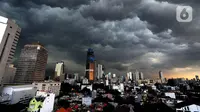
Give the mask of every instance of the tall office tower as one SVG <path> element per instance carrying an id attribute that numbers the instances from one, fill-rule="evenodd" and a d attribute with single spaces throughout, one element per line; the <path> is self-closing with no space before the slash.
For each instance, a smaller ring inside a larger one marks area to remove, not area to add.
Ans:
<path id="1" fill-rule="evenodd" d="M 9 79 L 5 73 L 7 68 L 9 68 L 9 64 L 11 64 L 14 56 L 15 51 L 18 41 L 20 35 L 21 29 L 15 22 L 10 19 L 0 16 L 0 84 L 5 82 L 6 83 L 7 81 L 3 79 Z"/>
<path id="2" fill-rule="evenodd" d="M 103 77 L 103 66 L 100 64 L 98 64 L 97 69 L 98 67 L 97 72 L 97 77 L 98 79 L 102 79 Z"/>
<path id="3" fill-rule="evenodd" d="M 130 78 L 129 71 L 126 75 L 126 80 L 127 82 Z"/>
<path id="4" fill-rule="evenodd" d="M 93 82 L 95 79 L 95 59 L 94 52 L 90 47 L 87 52 L 86 67 L 86 78 L 90 81 L 88 82 Z"/>
<path id="5" fill-rule="evenodd" d="M 64 81 L 65 77 L 64 68 L 64 62 L 57 62 L 55 69 L 55 78 L 59 78 L 59 81 Z"/>
<path id="6" fill-rule="evenodd" d="M 44 81 L 45 75 L 45 70 L 47 62 L 48 55 L 48 51 L 45 49 L 43 45 L 42 45 L 38 42 L 39 43 L 34 43 L 25 45 L 21 52 L 16 73 L 15 80 L 16 83 L 31 83 L 35 81 Z"/>
<path id="7" fill-rule="evenodd" d="M 161 71 L 159 71 L 159 79 L 161 80 L 161 84 L 162 83 L 166 82 L 164 80 L 163 72 Z"/>
<path id="8" fill-rule="evenodd" d="M 139 71 L 138 73 L 137 69 L 133 75 L 133 77 L 134 81 L 138 81 L 139 79 Z"/>
<path id="9" fill-rule="evenodd" d="M 144 76 L 142 72 L 139 72 L 139 78 L 140 80 L 144 80 Z"/>
<path id="10" fill-rule="evenodd" d="M 81 80 L 80 79 L 80 77 L 78 73 L 74 73 L 74 79 L 77 81 Z"/>
<path id="11" fill-rule="evenodd" d="M 127 79 L 129 80 L 133 80 L 133 77 L 132 72 L 128 72 L 127 75 Z"/>

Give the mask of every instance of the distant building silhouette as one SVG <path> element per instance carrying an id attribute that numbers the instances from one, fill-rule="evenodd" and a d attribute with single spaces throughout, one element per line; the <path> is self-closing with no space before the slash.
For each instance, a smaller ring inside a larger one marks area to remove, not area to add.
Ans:
<path id="1" fill-rule="evenodd" d="M 164 83 L 165 81 L 163 74 L 163 72 L 161 71 L 159 71 L 159 78 L 161 81 L 161 83 Z"/>
<path id="2" fill-rule="evenodd" d="M 144 76 L 142 72 L 139 72 L 139 78 L 140 80 L 144 80 Z"/>
<path id="3" fill-rule="evenodd" d="M 195 77 L 198 82 L 199 80 L 199 76 L 197 74 Z"/>

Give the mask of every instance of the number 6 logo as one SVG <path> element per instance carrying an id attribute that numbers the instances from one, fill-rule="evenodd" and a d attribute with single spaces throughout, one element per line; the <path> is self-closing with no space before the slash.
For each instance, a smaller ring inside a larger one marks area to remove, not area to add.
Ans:
<path id="1" fill-rule="evenodd" d="M 193 18 L 193 11 L 192 7 L 188 6 L 178 6 L 176 9 L 176 18 L 178 22 L 191 22 Z"/>

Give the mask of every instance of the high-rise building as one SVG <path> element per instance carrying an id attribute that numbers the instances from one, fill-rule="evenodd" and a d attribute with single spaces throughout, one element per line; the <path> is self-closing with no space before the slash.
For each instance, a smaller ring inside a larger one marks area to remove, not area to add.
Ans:
<path id="1" fill-rule="evenodd" d="M 13 20 L 0 16 L 0 84 L 4 82 L 4 79 L 8 79 L 7 75 L 5 74 L 6 70 L 6 68 L 9 68 L 9 64 L 11 64 L 13 59 L 16 48 L 18 41 L 20 35 L 21 29 Z"/>
<path id="2" fill-rule="evenodd" d="M 80 81 L 80 77 L 78 73 L 74 73 L 74 78 L 76 81 Z"/>
<path id="3" fill-rule="evenodd" d="M 139 78 L 140 80 L 144 80 L 144 76 L 142 72 L 139 72 Z"/>
<path id="4" fill-rule="evenodd" d="M 98 74 L 97 72 L 97 77 L 98 79 L 102 79 L 103 77 L 103 66 L 100 64 L 98 64 L 97 68 L 99 68 L 97 70 Z"/>
<path id="5" fill-rule="evenodd" d="M 60 81 L 64 81 L 65 77 L 64 74 L 65 76 L 64 69 L 64 62 L 57 62 L 55 69 L 55 77 L 60 79 L 58 80 Z"/>
<path id="6" fill-rule="evenodd" d="M 128 72 L 127 75 L 127 79 L 132 81 L 133 79 L 133 77 L 132 72 Z"/>
<path id="7" fill-rule="evenodd" d="M 93 82 L 95 79 L 95 58 L 93 49 L 89 48 L 87 52 L 86 67 L 86 78 L 88 78 L 89 82 Z"/>
<path id="8" fill-rule="evenodd" d="M 133 77 L 134 81 L 138 81 L 140 78 L 139 77 L 139 73 L 136 69 L 133 75 Z"/>
<path id="9" fill-rule="evenodd" d="M 166 82 L 164 80 L 163 72 L 161 71 L 159 71 L 159 79 L 161 80 L 161 84 L 162 83 Z"/>
<path id="10" fill-rule="evenodd" d="M 34 43 L 25 45 L 21 52 L 20 57 L 18 63 L 15 79 L 15 82 L 18 83 L 31 83 L 35 81 L 44 81 L 45 75 L 45 70 L 47 62 L 48 54 L 48 52 L 43 45 L 42 45 L 38 42 L 39 43 Z"/>

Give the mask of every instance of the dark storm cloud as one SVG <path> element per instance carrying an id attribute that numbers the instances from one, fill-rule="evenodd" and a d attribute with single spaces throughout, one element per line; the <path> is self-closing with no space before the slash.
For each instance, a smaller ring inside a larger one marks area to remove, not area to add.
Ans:
<path id="1" fill-rule="evenodd" d="M 141 19 L 145 21 L 148 21 L 149 23 L 154 25 L 153 29 L 151 30 L 155 32 L 155 33 L 165 31 L 163 30 L 169 29 L 173 30 L 173 34 L 171 35 L 176 35 L 174 36 L 179 37 L 189 40 L 186 38 L 190 37 L 191 39 L 192 40 L 199 41 L 199 33 L 200 27 L 198 27 L 199 25 L 199 13 L 200 9 L 198 4 L 200 3 L 198 0 L 159 0 L 155 1 L 153 0 L 149 0 L 149 2 L 144 3 L 143 7 L 140 8 L 140 11 L 138 11 L 138 14 Z M 181 5 L 191 6 L 193 9 L 193 21 L 190 23 L 181 23 L 177 22 L 176 17 L 176 10 L 177 6 L 183 6 Z"/>
<path id="2" fill-rule="evenodd" d="M 99 2 L 92 2 L 90 6 L 88 7 L 83 8 L 83 9 L 82 13 L 84 17 L 91 17 L 95 19 L 96 20 L 103 20 L 101 21 L 110 20 L 121 20 L 125 18 L 128 18 L 134 16 L 136 11 L 137 11 L 138 5 L 140 4 L 141 0 L 109 0 L 107 1 L 103 0 L 99 0 Z"/>
<path id="3" fill-rule="evenodd" d="M 190 4 L 194 5 L 198 5 L 200 2 L 199 0 L 155 0 L 157 1 L 166 2 L 166 1 L 170 3 L 181 4 L 190 5 Z"/>
<path id="4" fill-rule="evenodd" d="M 157 71 L 161 70 L 165 70 L 169 72 L 175 68 L 181 68 L 198 65 L 198 61 L 200 58 L 198 50 L 200 46 L 198 37 L 200 28 L 199 14 L 195 13 L 193 22 L 189 23 L 178 23 L 176 20 L 176 6 L 183 4 L 188 4 L 194 7 L 194 12 L 200 11 L 196 6 L 197 1 L 188 2 L 184 1 L 180 2 L 176 1 L 136 0 L 57 0 L 59 1 L 51 0 L 41 0 L 37 1 L 33 0 L 26 1 L 18 0 L 0 0 L 0 15 L 15 19 L 18 24 L 22 27 L 22 34 L 18 49 L 22 47 L 25 43 L 29 43 L 33 41 L 39 41 L 45 45 L 49 52 L 48 66 L 51 70 L 54 67 L 56 62 L 61 60 L 65 61 L 68 72 L 78 72 L 83 74 L 85 67 L 86 50 L 90 47 L 94 49 L 97 62 L 104 64 L 108 73 L 109 70 L 118 74 L 124 74 L 129 71 L 134 71 L 136 68 L 148 75 L 157 74 Z"/>
<path id="5" fill-rule="evenodd" d="M 26 0 L 28 1 L 20 0 L 1 0 L 1 1 L 10 3 L 12 6 L 17 7 L 23 7 L 28 8 L 33 7 L 37 7 L 41 5 L 47 5 L 53 7 L 64 7 L 75 8 L 81 5 L 85 4 L 89 4 L 90 2 L 90 0 Z"/>

